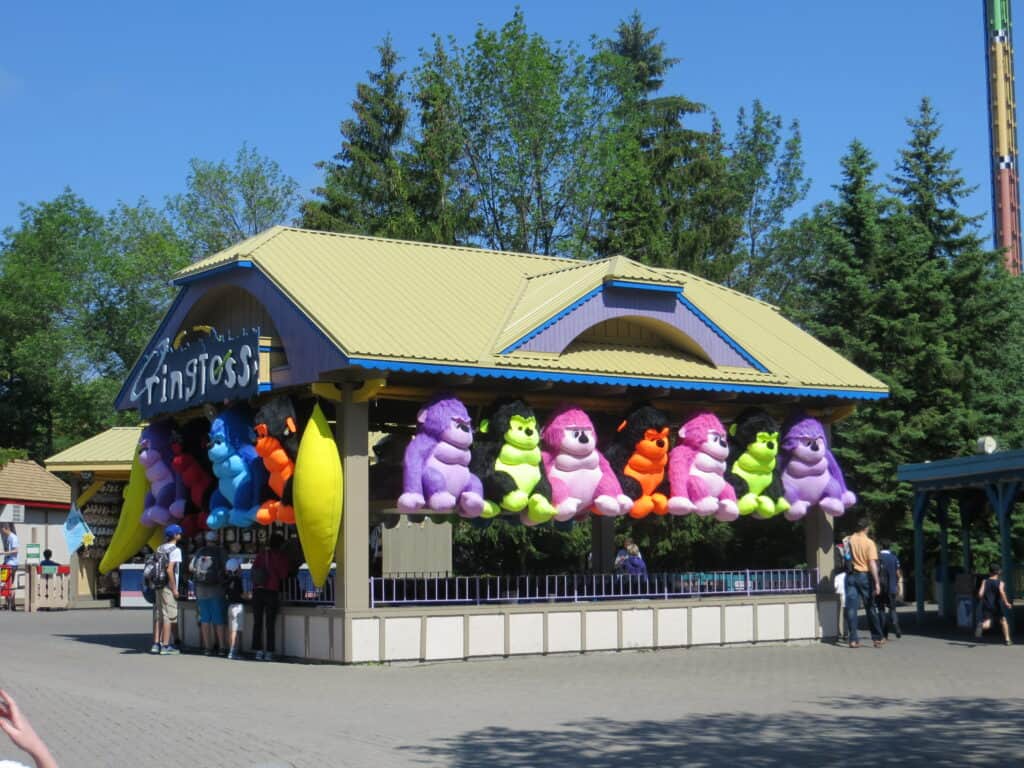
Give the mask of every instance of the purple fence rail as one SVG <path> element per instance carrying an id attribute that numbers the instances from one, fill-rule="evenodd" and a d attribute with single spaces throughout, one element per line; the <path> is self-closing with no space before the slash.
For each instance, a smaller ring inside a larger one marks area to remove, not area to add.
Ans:
<path id="1" fill-rule="evenodd" d="M 370 607 L 408 605 L 517 603 L 542 602 L 574 602 L 628 599 L 670 599 L 709 595 L 743 595 L 815 592 L 818 581 L 818 569 L 745 570 L 651 574 L 646 576 L 622 574 L 594 574 L 515 576 L 478 576 L 420 575 L 375 577 L 370 579 Z"/>

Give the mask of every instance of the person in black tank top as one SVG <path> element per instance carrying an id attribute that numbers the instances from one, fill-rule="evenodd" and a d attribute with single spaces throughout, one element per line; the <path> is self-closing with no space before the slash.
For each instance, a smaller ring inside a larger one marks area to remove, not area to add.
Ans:
<path id="1" fill-rule="evenodd" d="M 987 578 L 982 582 L 977 595 L 981 605 L 982 621 L 976 626 L 975 637 L 980 638 L 983 632 L 991 627 L 995 618 L 999 620 L 1006 645 L 1012 645 L 1006 613 L 1012 606 L 1006 596 L 1004 583 L 1001 578 L 1001 571 L 999 567 L 993 566 L 990 570 Z"/>

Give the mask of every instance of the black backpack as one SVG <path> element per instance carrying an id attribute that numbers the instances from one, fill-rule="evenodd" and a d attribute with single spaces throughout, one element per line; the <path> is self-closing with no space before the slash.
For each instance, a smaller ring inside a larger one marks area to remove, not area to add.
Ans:
<path id="1" fill-rule="evenodd" d="M 143 585 L 154 590 L 165 587 L 168 583 L 168 577 L 167 570 L 170 562 L 168 553 L 160 547 L 146 558 L 143 569 Z"/>
<path id="2" fill-rule="evenodd" d="M 196 555 L 193 561 L 192 576 L 194 583 L 203 585 L 214 586 L 222 585 L 224 578 L 224 565 L 222 556 L 218 548 L 208 547 L 200 550 Z"/>

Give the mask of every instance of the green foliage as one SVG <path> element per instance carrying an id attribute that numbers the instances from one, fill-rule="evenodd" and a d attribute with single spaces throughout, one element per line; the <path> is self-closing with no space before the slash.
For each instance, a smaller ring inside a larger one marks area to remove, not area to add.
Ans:
<path id="1" fill-rule="evenodd" d="M 190 245 L 193 258 L 197 259 L 217 252 L 275 225 L 291 223 L 299 200 L 298 183 L 283 172 L 276 162 L 244 143 L 237 152 L 233 164 L 207 161 L 195 158 L 191 159 L 186 193 L 171 196 L 168 201 L 168 210 L 180 233 Z"/>
<path id="2" fill-rule="evenodd" d="M 0 448 L 0 468 L 1 468 L 14 459 L 24 459 L 28 458 L 28 454 L 24 449 L 10 448 Z"/>

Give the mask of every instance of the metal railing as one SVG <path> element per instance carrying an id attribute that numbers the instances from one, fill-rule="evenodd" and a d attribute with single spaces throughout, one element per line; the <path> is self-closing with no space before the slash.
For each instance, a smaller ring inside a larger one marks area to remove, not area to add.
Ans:
<path id="1" fill-rule="evenodd" d="M 730 571 L 667 573 L 644 575 L 618 574 L 587 574 L 516 576 L 403 576 L 372 577 L 369 581 L 371 607 L 407 605 L 471 604 L 551 602 L 582 602 L 629 599 L 673 599 L 713 595 L 742 595 L 804 593 L 815 592 L 818 582 L 818 569 L 789 569 L 759 570 L 746 569 Z"/>
<path id="2" fill-rule="evenodd" d="M 317 588 L 314 584 L 307 568 L 302 567 L 295 576 L 289 577 L 282 582 L 280 592 L 281 604 L 320 605 L 335 605 L 335 571 L 332 567 L 323 587 Z M 254 588 L 251 576 L 250 564 L 246 563 L 242 568 L 242 588 L 244 593 L 251 594 Z M 187 595 L 191 599 L 196 599 L 194 583 L 189 579 Z"/>

